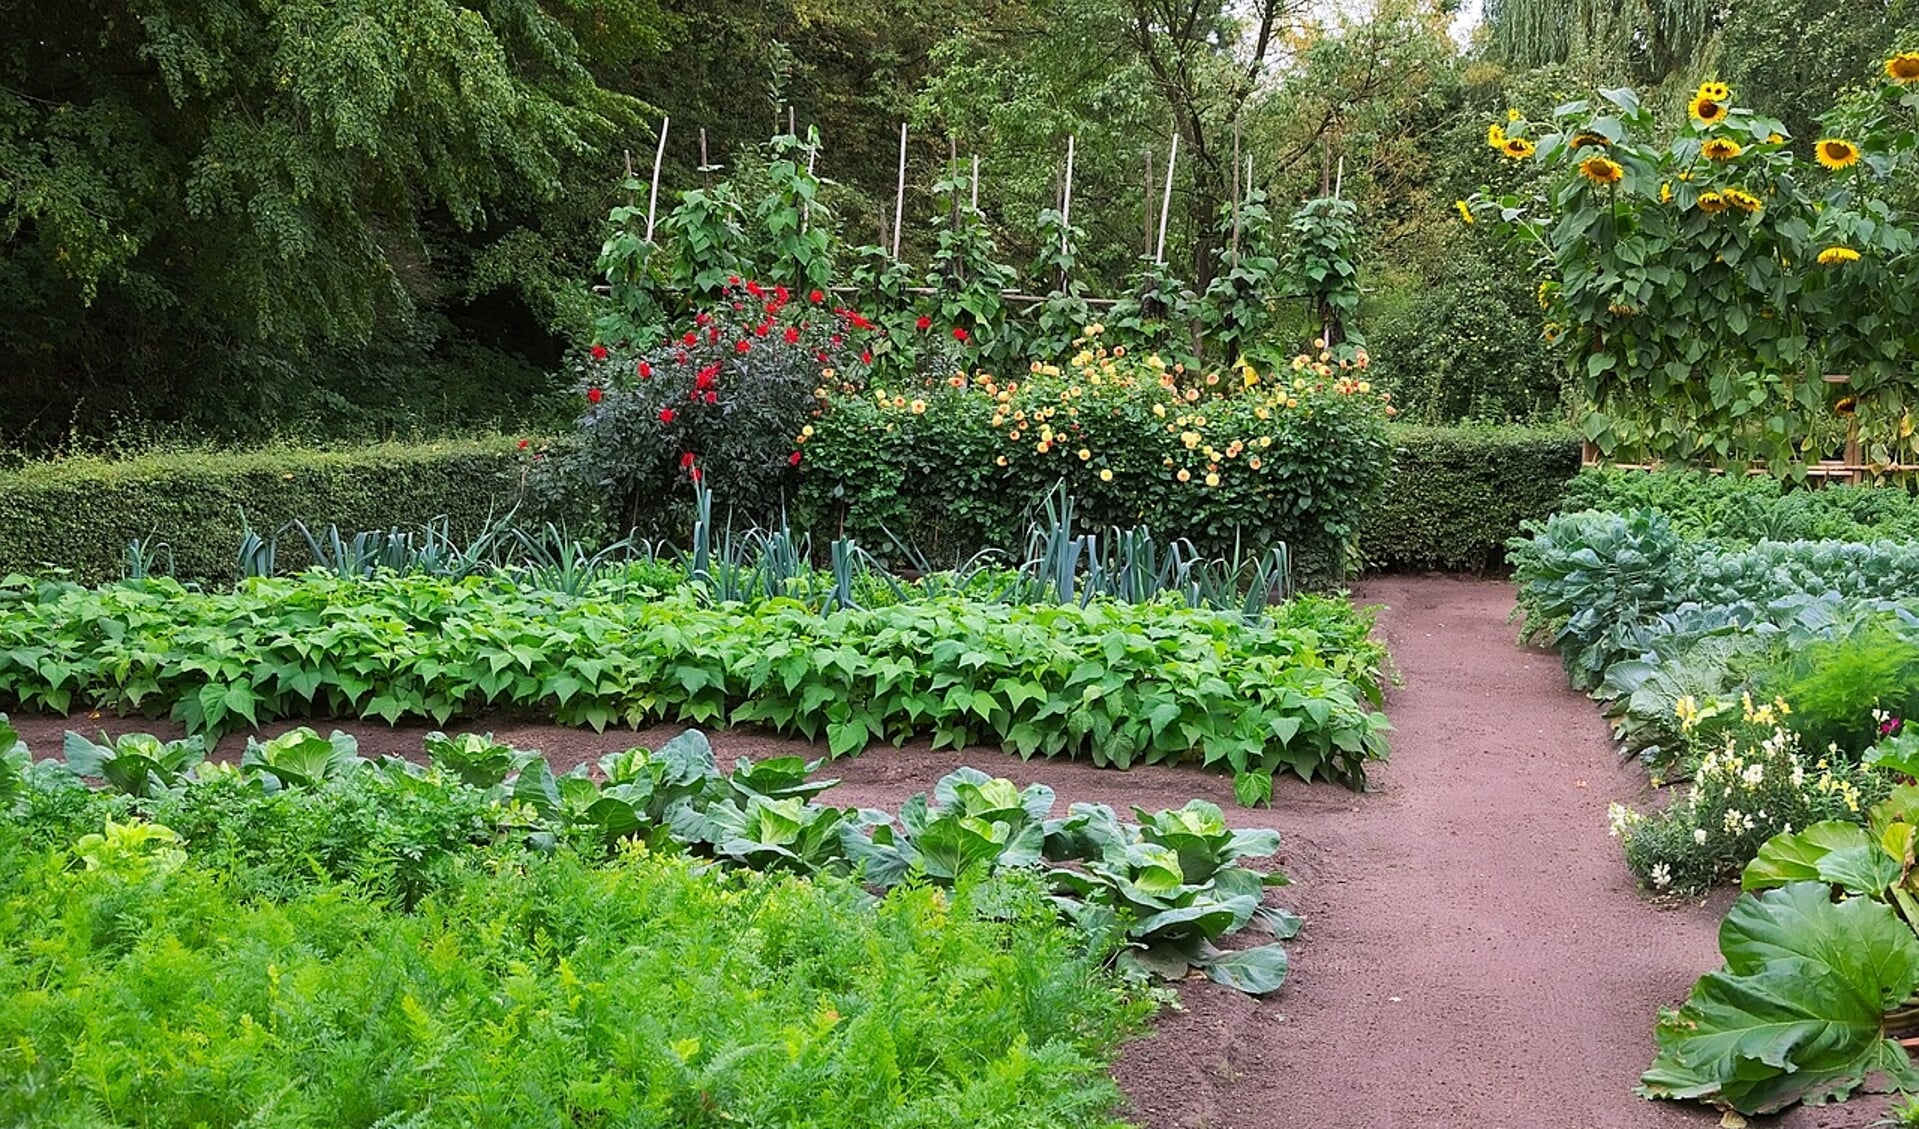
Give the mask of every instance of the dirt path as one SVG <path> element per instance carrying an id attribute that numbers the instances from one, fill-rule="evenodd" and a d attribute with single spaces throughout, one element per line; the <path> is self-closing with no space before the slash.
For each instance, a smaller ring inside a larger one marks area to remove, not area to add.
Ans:
<path id="1" fill-rule="evenodd" d="M 1660 911 L 1640 896 L 1604 823 L 1609 800 L 1639 798 L 1643 777 L 1615 766 L 1604 724 L 1591 703 L 1567 689 L 1555 655 L 1514 647 L 1507 584 L 1445 578 L 1390 578 L 1366 584 L 1358 598 L 1385 606 L 1379 624 L 1405 681 L 1387 706 L 1396 728 L 1393 757 L 1370 794 L 1281 782 L 1271 812 L 1235 809 L 1228 780 L 1186 767 L 1110 772 L 1079 763 L 1020 762 L 992 750 L 875 749 L 829 768 L 845 782 L 824 797 L 839 804 L 893 805 L 962 763 L 1057 788 L 1061 808 L 1075 800 L 1170 808 L 1198 795 L 1222 804 L 1239 824 L 1276 826 L 1287 836 L 1282 861 L 1297 883 L 1282 900 L 1307 917 L 1286 988 L 1262 1002 L 1201 982 L 1181 986 L 1181 1009 L 1162 1012 L 1155 1033 L 1127 1048 L 1117 1074 L 1147 1129 L 1598 1129 L 1717 1125 L 1704 1109 L 1641 1101 L 1630 1090 L 1652 1054 L 1651 1026 L 1658 1008 L 1681 1000 L 1696 975 L 1717 965 L 1713 936 L 1727 900 Z M 602 734 L 484 720 L 472 725 L 566 765 L 636 744 L 658 744 L 680 727 Z M 1884 1099 L 1864 1099 L 1825 1111 L 1800 1111 L 1776 1123 L 1794 1129 L 1867 1126 L 1884 1107 Z M 354 724 L 365 754 L 418 753 L 423 725 L 393 729 Z M 722 759 L 806 751 L 794 743 L 738 731 L 713 737 Z M 16 718 L 37 755 L 57 755 L 62 731 L 100 721 Z M 114 732 L 165 725 L 108 722 Z"/>

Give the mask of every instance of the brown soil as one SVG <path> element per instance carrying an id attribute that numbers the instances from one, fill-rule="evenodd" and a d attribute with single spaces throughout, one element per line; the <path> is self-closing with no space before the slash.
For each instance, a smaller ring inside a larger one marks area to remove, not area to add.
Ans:
<path id="1" fill-rule="evenodd" d="M 1615 763 L 1604 723 L 1590 702 L 1568 689 L 1553 654 L 1513 646 L 1511 589 L 1502 582 L 1397 576 L 1363 585 L 1358 598 L 1385 606 L 1379 624 L 1405 682 L 1389 701 L 1395 751 L 1368 794 L 1282 781 L 1270 812 L 1234 809 L 1229 780 L 1187 767 L 1105 771 L 1082 763 L 1018 762 L 996 750 L 877 749 L 830 767 L 844 782 L 825 797 L 836 803 L 891 807 L 962 763 L 1056 788 L 1061 805 L 1080 799 L 1160 809 L 1208 797 L 1246 825 L 1274 825 L 1287 836 L 1282 861 L 1296 883 L 1281 900 L 1307 917 L 1286 987 L 1272 999 L 1255 1000 L 1201 981 L 1182 984 L 1179 1008 L 1161 1013 L 1154 1033 L 1127 1048 L 1116 1070 L 1138 1121 L 1152 1129 L 1566 1129 L 1716 1125 L 1718 1116 L 1700 1107 L 1645 1102 L 1630 1091 L 1652 1054 L 1651 1024 L 1659 1007 L 1683 1000 L 1693 978 L 1718 964 L 1713 938 L 1728 897 L 1662 910 L 1640 894 L 1604 824 L 1610 799 L 1643 800 L 1643 776 Z M 599 734 L 498 719 L 473 725 L 567 765 L 635 744 L 658 744 L 680 727 Z M 1874 1097 L 1777 1119 L 1791 1129 L 1849 1129 L 1871 1123 L 1887 1103 Z M 56 755 L 64 729 L 105 724 L 111 732 L 178 727 L 94 719 L 15 718 L 37 755 Z M 426 726 L 388 727 L 349 724 L 367 754 L 416 754 Z M 746 731 L 714 736 L 721 758 L 805 752 L 805 745 Z"/>

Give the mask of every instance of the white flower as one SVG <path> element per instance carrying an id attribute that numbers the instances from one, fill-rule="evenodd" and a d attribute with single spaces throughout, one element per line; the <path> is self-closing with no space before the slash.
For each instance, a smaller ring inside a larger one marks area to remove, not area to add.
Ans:
<path id="1" fill-rule="evenodd" d="M 1765 774 L 1765 766 L 1763 762 L 1755 761 L 1744 769 L 1741 775 L 1742 780 L 1748 790 L 1755 789 L 1763 782 Z"/>
<path id="2" fill-rule="evenodd" d="M 1670 869 L 1667 864 L 1662 862 L 1654 865 L 1650 871 L 1650 877 L 1655 889 L 1663 889 L 1671 884 L 1672 878 Z"/>
<path id="3" fill-rule="evenodd" d="M 1708 838 L 1708 832 L 1703 828 L 1696 828 L 1693 834 L 1694 842 L 1703 846 Z"/>

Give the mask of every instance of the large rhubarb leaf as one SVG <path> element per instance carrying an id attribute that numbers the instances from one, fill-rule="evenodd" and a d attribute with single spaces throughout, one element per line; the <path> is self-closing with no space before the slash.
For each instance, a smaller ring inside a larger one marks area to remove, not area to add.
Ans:
<path id="1" fill-rule="evenodd" d="M 1863 1085 L 1872 1091 L 1919 1086 L 1919 1076 L 1902 1047 L 1884 1036 L 1880 1019 L 1919 985 L 1919 939 L 1885 904 L 1863 897 L 1833 903 L 1830 886 L 1822 882 L 1794 882 L 1762 896 L 1742 895 L 1722 925 L 1719 942 L 1728 969 L 1701 977 L 1684 1007 L 1663 1014 L 1657 1031 L 1658 1057 L 1642 1078 L 1641 1093 L 1650 1097 L 1699 1099 L 1749 1114 L 1773 1112 L 1800 1100 L 1813 1104 L 1843 1099 Z"/>
<path id="2" fill-rule="evenodd" d="M 1767 841 L 1742 875 L 1742 886 L 1750 892 L 1802 881 L 1822 882 L 1840 886 L 1852 893 L 1878 897 L 1901 876 L 1901 865 L 1859 825 L 1842 821 L 1829 821 L 1812 824 L 1802 830 L 1776 835 Z"/>

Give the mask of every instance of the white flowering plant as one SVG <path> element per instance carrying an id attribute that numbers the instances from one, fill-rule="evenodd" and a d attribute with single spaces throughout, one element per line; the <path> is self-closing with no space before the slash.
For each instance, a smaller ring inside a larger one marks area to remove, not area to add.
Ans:
<path id="1" fill-rule="evenodd" d="M 1622 841 L 1629 866 L 1645 885 L 1659 893 L 1692 894 L 1737 874 L 1770 837 L 1828 819 L 1864 824 L 1867 810 L 1891 791 L 1892 777 L 1831 752 L 1810 758 L 1786 722 L 1791 711 L 1783 700 L 1756 706 L 1748 696 L 1740 703 L 1746 724 L 1726 733 L 1721 745 L 1706 752 L 1693 773 L 1689 790 L 1664 810 L 1645 814 L 1619 802 L 1609 806 L 1609 831 Z M 1682 715 L 1682 728 L 1697 723 Z"/>

